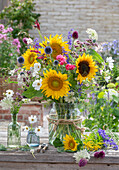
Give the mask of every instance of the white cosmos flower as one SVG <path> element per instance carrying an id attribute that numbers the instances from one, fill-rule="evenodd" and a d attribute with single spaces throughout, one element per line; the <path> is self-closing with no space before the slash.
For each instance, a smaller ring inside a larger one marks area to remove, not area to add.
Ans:
<path id="1" fill-rule="evenodd" d="M 37 136 L 40 136 L 42 130 L 41 126 L 37 126 L 39 127 L 35 128 L 35 132 Z"/>
<path id="2" fill-rule="evenodd" d="M 79 152 L 74 153 L 73 157 L 76 159 L 76 163 L 79 163 L 80 159 L 83 158 L 87 159 L 88 161 L 90 159 L 90 155 L 85 148 L 84 150 L 82 150 Z"/>
<path id="3" fill-rule="evenodd" d="M 31 38 L 27 38 L 26 40 L 28 45 L 31 44 L 32 44 L 33 40 Z"/>
<path id="4" fill-rule="evenodd" d="M 32 114 L 29 118 L 28 116 L 28 119 L 31 125 L 32 124 L 37 122 L 37 118 L 34 114 L 34 117 Z"/>
<path id="5" fill-rule="evenodd" d="M 28 126 L 24 126 L 24 131 L 27 132 L 29 131 L 29 127 Z"/>
<path id="6" fill-rule="evenodd" d="M 94 40 L 98 40 L 98 35 L 96 31 L 90 28 L 89 28 L 85 31 L 89 34 L 89 38 L 93 39 Z"/>
<path id="7" fill-rule="evenodd" d="M 42 79 L 38 80 L 35 80 L 32 85 L 34 88 L 34 89 L 38 91 L 39 90 L 40 90 L 41 85 L 42 87 Z"/>
<path id="8" fill-rule="evenodd" d="M 35 70 L 32 74 L 33 77 L 39 78 L 39 73 L 36 71 Z"/>
<path id="9" fill-rule="evenodd" d="M 67 97 L 66 95 L 65 97 L 65 101 L 69 103 L 72 103 L 70 102 L 74 103 L 76 99 L 74 96 L 74 92 L 70 92 Z"/>
<path id="10" fill-rule="evenodd" d="M 34 69 L 36 72 L 40 70 L 41 68 L 41 64 L 39 63 L 35 63 L 34 65 Z"/>
<path id="11" fill-rule="evenodd" d="M 8 97 L 12 97 L 14 93 L 13 90 L 9 90 L 11 89 L 7 90 L 6 91 L 6 96 Z"/>

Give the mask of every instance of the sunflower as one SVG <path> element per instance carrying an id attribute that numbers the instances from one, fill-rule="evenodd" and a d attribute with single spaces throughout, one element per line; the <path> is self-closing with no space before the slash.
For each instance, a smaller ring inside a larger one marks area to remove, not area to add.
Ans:
<path id="1" fill-rule="evenodd" d="M 90 80 L 95 77 L 93 76 L 97 74 L 95 73 L 99 70 L 97 70 L 97 66 L 95 66 L 95 62 L 93 61 L 92 56 L 87 55 L 84 53 L 81 58 L 80 54 L 79 57 L 76 61 L 76 66 L 77 68 L 76 73 L 78 73 L 77 81 L 78 80 L 79 80 L 81 85 L 82 81 L 86 79 L 87 78 Z"/>
<path id="2" fill-rule="evenodd" d="M 51 70 L 51 68 L 48 72 L 47 69 L 45 74 L 44 72 L 44 77 L 42 81 L 42 85 L 41 88 L 47 97 L 50 97 L 51 95 L 52 99 L 56 98 L 54 99 L 59 99 L 59 97 L 61 97 L 66 96 L 70 89 L 69 86 L 70 85 L 68 81 L 67 80 L 67 75 L 65 74 L 60 73 L 62 72 L 57 73 L 55 70 Z"/>
<path id="3" fill-rule="evenodd" d="M 23 54 L 24 61 L 23 68 L 26 68 L 26 70 L 30 70 L 30 67 L 34 67 L 34 63 L 38 63 L 37 62 L 36 58 L 38 57 L 36 53 L 34 52 L 30 52 L 34 50 L 35 49 L 30 47 L 30 49 L 26 49 L 28 50 Z"/>
<path id="4" fill-rule="evenodd" d="M 62 56 L 65 52 L 66 55 L 68 51 L 70 51 L 68 43 L 67 45 L 68 41 L 64 41 L 61 39 L 63 39 L 62 35 L 60 35 L 56 34 L 53 38 L 51 34 L 49 38 L 49 39 L 46 37 L 44 37 L 45 39 L 46 40 L 41 43 L 40 44 L 41 48 L 42 46 L 43 48 L 38 50 L 41 52 L 41 55 L 45 55 L 44 47 L 45 49 L 45 47 L 50 46 L 52 48 L 52 52 L 51 57 L 55 59 L 56 59 L 56 56 L 61 54 Z"/>
<path id="5" fill-rule="evenodd" d="M 78 145 L 72 136 L 66 134 L 65 138 L 64 136 L 64 142 L 63 140 L 64 146 L 64 150 L 69 150 L 76 151 L 77 149 L 77 145 Z"/>

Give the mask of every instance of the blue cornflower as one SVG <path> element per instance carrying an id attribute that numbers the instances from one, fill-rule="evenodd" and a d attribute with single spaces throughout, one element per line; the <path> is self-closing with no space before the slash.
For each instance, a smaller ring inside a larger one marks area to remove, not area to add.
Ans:
<path id="1" fill-rule="evenodd" d="M 17 63 L 23 64 L 24 63 L 24 59 L 21 55 L 20 57 L 18 57 L 17 61 L 19 62 Z"/>
<path id="2" fill-rule="evenodd" d="M 44 50 L 46 54 L 51 54 L 52 52 L 52 48 L 49 46 L 47 46 L 47 48 L 46 46 Z"/>

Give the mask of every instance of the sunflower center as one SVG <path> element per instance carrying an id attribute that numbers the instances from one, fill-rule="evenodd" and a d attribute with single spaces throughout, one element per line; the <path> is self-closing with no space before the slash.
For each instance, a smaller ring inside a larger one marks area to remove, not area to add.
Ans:
<path id="1" fill-rule="evenodd" d="M 75 146 L 74 140 L 73 142 L 72 140 L 68 142 L 70 143 L 68 144 L 71 149 L 73 149 Z"/>
<path id="2" fill-rule="evenodd" d="M 51 77 L 49 80 L 48 84 L 49 88 L 55 91 L 59 91 L 63 86 L 63 83 L 61 79 L 57 77 Z"/>
<path id="3" fill-rule="evenodd" d="M 79 73 L 83 76 L 81 77 L 86 77 L 89 73 L 90 69 L 89 64 L 87 61 L 84 61 L 80 62 L 78 66 L 79 66 Z"/>
<path id="4" fill-rule="evenodd" d="M 52 55 L 51 55 L 55 60 L 57 56 L 57 55 L 62 54 L 62 46 L 61 48 L 60 44 L 56 43 L 52 43 L 51 47 L 53 51 L 52 50 Z"/>
<path id="5" fill-rule="evenodd" d="M 31 65 L 34 61 L 34 56 L 35 55 L 31 54 L 28 59 L 28 60 Z"/>

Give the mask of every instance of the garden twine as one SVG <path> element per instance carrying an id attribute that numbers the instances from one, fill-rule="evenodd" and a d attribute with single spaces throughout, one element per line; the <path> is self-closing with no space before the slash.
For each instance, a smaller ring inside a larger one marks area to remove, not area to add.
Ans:
<path id="1" fill-rule="evenodd" d="M 81 123 L 82 119 L 83 118 L 73 119 L 69 120 L 71 119 L 59 119 L 51 118 L 50 116 L 55 116 L 53 115 L 48 116 L 50 115 L 48 115 L 47 118 L 50 123 L 54 124 L 54 129 L 53 130 L 54 132 L 59 124 L 65 125 L 66 124 L 70 125 L 73 124 L 76 129 L 81 131 L 82 134 L 85 130 L 85 128 L 84 127 L 80 127 L 75 124 Z"/>

